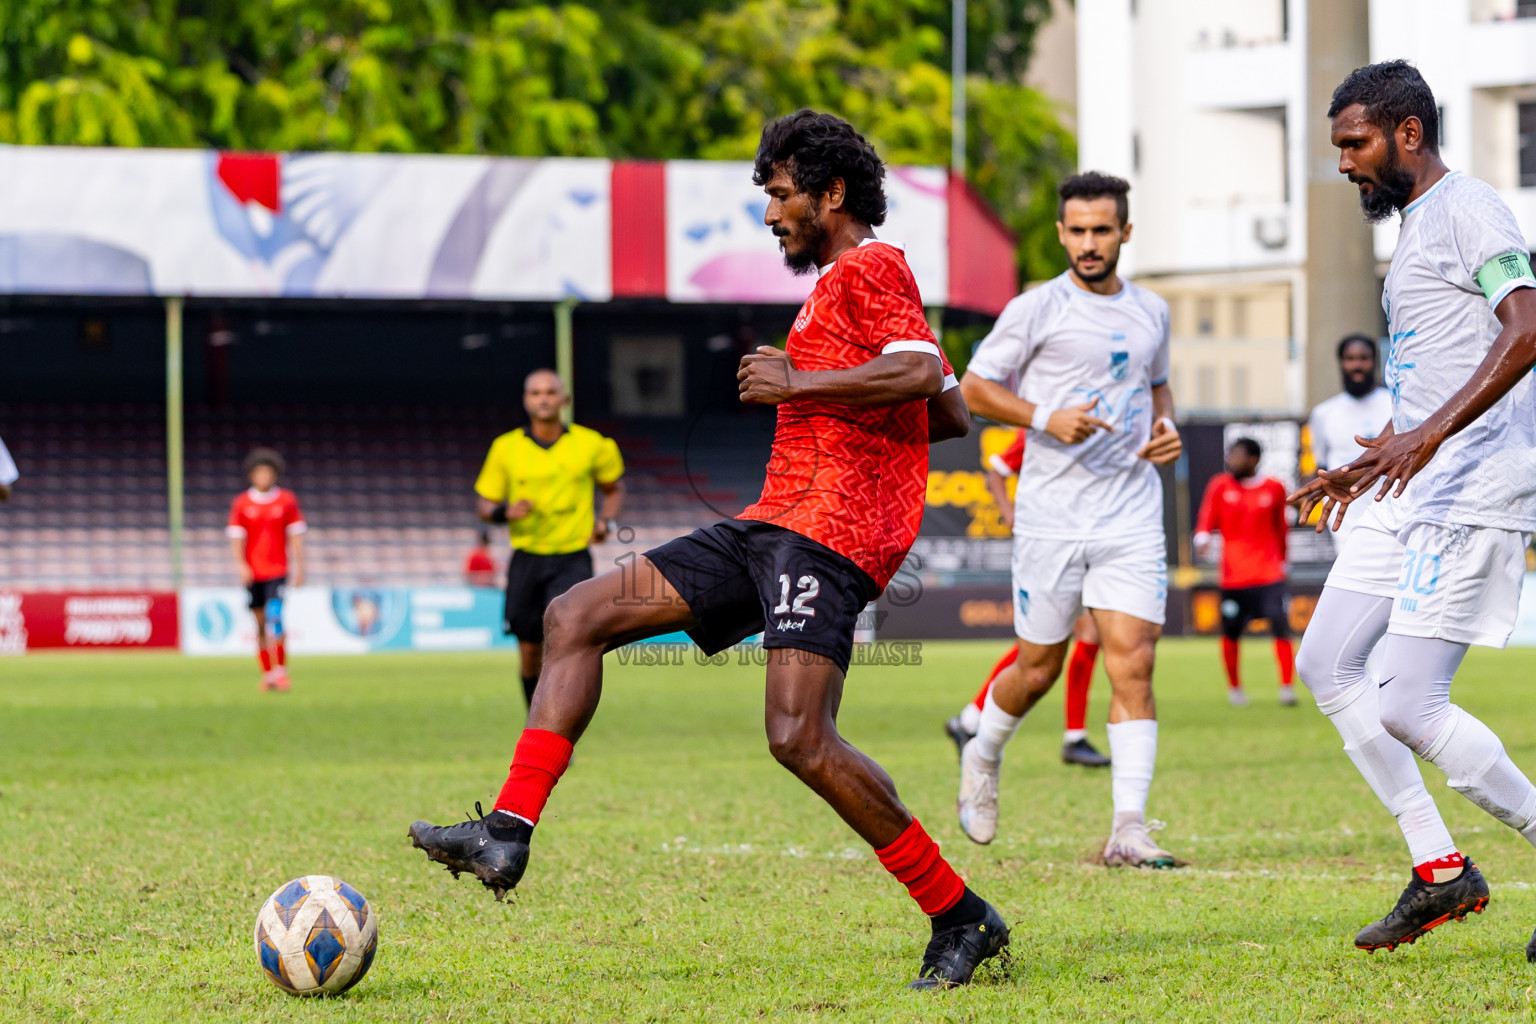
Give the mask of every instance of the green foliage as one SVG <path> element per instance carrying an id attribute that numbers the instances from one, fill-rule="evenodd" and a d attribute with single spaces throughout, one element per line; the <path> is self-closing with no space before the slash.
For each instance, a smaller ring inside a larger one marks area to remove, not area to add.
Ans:
<path id="1" fill-rule="evenodd" d="M 949 0 L 590 0 L 586 3 L 533 3 L 523 0 L 208 0 L 13 0 L 0 6 L 0 143 L 601 156 L 662 159 L 751 157 L 763 121 L 805 105 L 832 111 L 854 121 L 891 163 L 946 164 L 950 145 Z M 1050 0 L 969 0 L 970 176 L 1020 237 L 1020 261 L 1027 277 L 1058 271 L 1049 189 L 1074 163 L 1073 141 L 1044 97 L 1022 85 L 1036 30 L 1050 14 Z"/>

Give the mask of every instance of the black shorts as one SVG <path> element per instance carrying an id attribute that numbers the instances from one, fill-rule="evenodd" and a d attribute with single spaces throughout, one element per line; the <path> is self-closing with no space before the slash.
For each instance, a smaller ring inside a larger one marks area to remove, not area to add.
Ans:
<path id="1" fill-rule="evenodd" d="M 585 549 L 574 553 L 550 555 L 514 551 L 509 565 L 505 595 L 503 622 L 504 633 L 515 635 L 522 642 L 541 643 L 544 637 L 543 617 L 550 603 L 577 583 L 593 578 L 593 565 L 590 551 Z"/>
<path id="2" fill-rule="evenodd" d="M 1254 619 L 1268 619 L 1274 638 L 1289 638 L 1291 634 L 1288 618 L 1288 600 L 1283 582 L 1247 588 L 1221 590 L 1222 634 L 1229 639 L 1237 640 Z"/>
<path id="3" fill-rule="evenodd" d="M 280 601 L 284 598 L 286 589 L 286 576 L 266 580 L 256 581 L 249 585 L 249 608 L 254 611 L 259 610 L 264 610 L 268 602 L 272 600 Z"/>
<path id="4" fill-rule="evenodd" d="M 825 656 L 846 673 L 851 657 L 855 626 L 861 612 L 880 592 L 874 580 L 848 558 L 800 534 L 775 525 L 749 520 L 724 520 L 644 553 L 685 601 L 698 625 L 686 632 L 710 656 L 762 631 L 764 648 L 793 648 Z"/>

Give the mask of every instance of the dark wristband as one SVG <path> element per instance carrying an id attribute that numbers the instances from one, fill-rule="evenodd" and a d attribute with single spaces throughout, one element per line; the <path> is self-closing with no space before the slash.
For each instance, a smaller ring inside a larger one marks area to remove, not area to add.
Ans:
<path id="1" fill-rule="evenodd" d="M 489 516 L 489 522 L 496 524 L 507 524 L 509 520 L 506 506 L 503 504 L 496 506 Z"/>

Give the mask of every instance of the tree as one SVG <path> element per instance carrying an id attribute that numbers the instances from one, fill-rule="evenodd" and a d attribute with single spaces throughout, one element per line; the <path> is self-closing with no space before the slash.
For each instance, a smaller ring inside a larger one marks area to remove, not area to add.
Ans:
<path id="1" fill-rule="evenodd" d="M 937 0 L 593 0 L 586 4 L 481 0 L 13 0 L 0 7 L 0 143 L 599 156 L 663 159 L 751 157 L 763 121 L 806 105 L 853 120 L 891 163 L 946 164 L 950 142 L 949 1 Z M 1020 264 L 1027 277 L 1041 277 L 1060 269 L 1051 187 L 1075 162 L 1074 144 L 1045 98 L 1022 84 L 1037 29 L 1049 15 L 1050 0 L 969 0 L 968 141 L 972 180 L 1020 237 Z"/>

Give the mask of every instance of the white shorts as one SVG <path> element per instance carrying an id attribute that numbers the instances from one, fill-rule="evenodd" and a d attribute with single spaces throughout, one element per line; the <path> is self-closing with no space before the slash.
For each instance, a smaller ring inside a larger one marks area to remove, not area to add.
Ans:
<path id="1" fill-rule="evenodd" d="M 1526 537 L 1523 533 L 1471 526 L 1411 522 L 1394 531 L 1376 511 L 1374 501 L 1350 534 L 1328 576 L 1326 586 L 1393 600 L 1388 627 L 1389 633 L 1504 648 L 1515 625 L 1525 566 Z"/>
<path id="2" fill-rule="evenodd" d="M 1013 537 L 1012 572 L 1015 632 L 1020 639 L 1038 645 L 1055 645 L 1070 637 L 1073 624 L 1084 608 L 1122 612 L 1161 626 L 1165 620 L 1167 597 L 1167 571 L 1165 541 L 1159 533 L 1087 541 Z"/>

